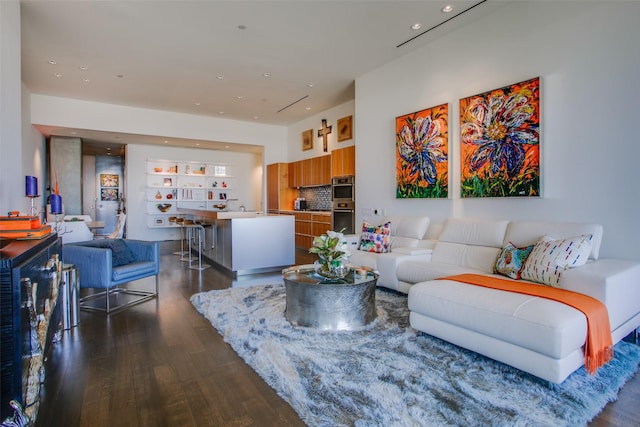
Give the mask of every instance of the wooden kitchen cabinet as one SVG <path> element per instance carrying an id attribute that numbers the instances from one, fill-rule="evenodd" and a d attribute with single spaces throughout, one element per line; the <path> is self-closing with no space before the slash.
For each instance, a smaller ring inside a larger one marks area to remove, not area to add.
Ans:
<path id="1" fill-rule="evenodd" d="M 289 175 L 290 171 L 289 164 L 283 163 L 267 164 L 267 211 L 270 213 L 276 213 L 283 210 L 291 210 L 296 196 L 296 192 L 289 184 Z"/>
<path id="2" fill-rule="evenodd" d="M 289 163 L 289 186 L 294 188 L 326 185 L 331 185 L 331 155 L 326 155 Z"/>
<path id="3" fill-rule="evenodd" d="M 355 175 L 355 146 L 351 146 L 340 149 L 336 149 L 331 152 L 331 176 L 334 177 L 340 176 Z"/>
<path id="4" fill-rule="evenodd" d="M 314 237 L 318 236 L 325 233 L 331 229 L 331 214 L 328 212 L 294 212 L 295 218 L 295 246 L 299 248 L 310 248 L 313 242 Z"/>

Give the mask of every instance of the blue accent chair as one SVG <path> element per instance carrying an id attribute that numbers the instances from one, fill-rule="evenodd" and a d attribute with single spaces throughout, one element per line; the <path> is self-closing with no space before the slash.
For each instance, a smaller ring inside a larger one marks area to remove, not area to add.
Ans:
<path id="1" fill-rule="evenodd" d="M 108 314 L 157 297 L 158 293 L 158 278 L 160 266 L 159 243 L 155 242 L 127 239 L 109 239 L 72 243 L 65 245 L 62 250 L 62 256 L 64 264 L 72 264 L 77 268 L 81 288 L 103 289 L 103 291 L 91 294 L 80 299 L 80 309 L 103 311 Z M 120 287 L 120 285 L 151 276 L 155 276 L 155 291 L 138 290 Z M 131 301 L 110 308 L 110 296 L 119 293 L 138 296 Z M 106 301 L 105 308 L 100 308 L 93 304 L 89 304 L 89 301 L 105 296 Z"/>

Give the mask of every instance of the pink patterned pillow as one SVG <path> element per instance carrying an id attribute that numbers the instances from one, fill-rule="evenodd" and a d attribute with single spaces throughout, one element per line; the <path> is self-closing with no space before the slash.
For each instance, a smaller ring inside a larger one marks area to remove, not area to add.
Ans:
<path id="1" fill-rule="evenodd" d="M 374 226 L 365 221 L 364 220 L 363 225 L 359 250 L 363 251 L 379 253 L 385 253 L 389 252 L 390 242 L 390 230 L 391 222 L 388 222 L 379 226 Z"/>

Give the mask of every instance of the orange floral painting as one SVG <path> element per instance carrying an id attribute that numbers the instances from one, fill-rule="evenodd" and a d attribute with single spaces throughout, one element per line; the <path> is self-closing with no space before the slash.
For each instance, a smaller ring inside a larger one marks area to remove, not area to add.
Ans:
<path id="1" fill-rule="evenodd" d="M 539 108 L 539 77 L 466 98 L 460 100 L 461 145 L 461 197 L 534 197 L 540 195 L 540 171 L 539 138 L 540 115 Z"/>
<path id="2" fill-rule="evenodd" d="M 396 117 L 396 198 L 448 198 L 448 103 L 402 116 Z"/>

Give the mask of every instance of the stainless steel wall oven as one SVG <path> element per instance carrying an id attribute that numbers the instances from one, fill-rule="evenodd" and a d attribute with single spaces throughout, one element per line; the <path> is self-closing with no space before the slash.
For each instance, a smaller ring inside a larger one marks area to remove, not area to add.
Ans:
<path id="1" fill-rule="evenodd" d="M 354 176 L 345 176 L 343 177 L 336 177 L 332 179 L 332 229 L 335 231 L 343 230 L 344 234 L 353 234 L 355 227 L 355 199 Z"/>

